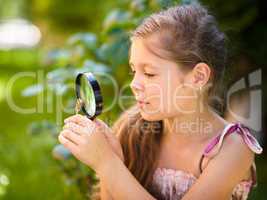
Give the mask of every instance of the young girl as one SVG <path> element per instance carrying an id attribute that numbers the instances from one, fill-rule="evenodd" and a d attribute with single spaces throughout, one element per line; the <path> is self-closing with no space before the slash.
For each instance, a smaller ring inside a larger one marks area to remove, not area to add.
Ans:
<path id="1" fill-rule="evenodd" d="M 209 14 L 202 5 L 192 5 L 176 6 L 150 16 L 134 31 L 131 40 L 129 63 L 134 74 L 131 84 L 131 88 L 137 101 L 137 105 L 124 112 L 115 124 L 112 130 L 103 122 L 99 120 L 92 121 L 81 115 L 74 115 L 65 120 L 65 125 L 59 137 L 59 141 L 67 148 L 81 161 L 94 169 L 100 178 L 101 192 L 101 200 L 147 199 L 190 200 L 222 200 L 247 199 L 249 192 L 256 184 L 256 170 L 254 160 L 254 153 L 260 154 L 262 149 L 247 127 L 239 123 L 228 123 L 213 110 L 210 104 L 210 100 L 215 98 L 219 90 L 226 60 L 225 37 L 219 30 L 213 16 Z"/>

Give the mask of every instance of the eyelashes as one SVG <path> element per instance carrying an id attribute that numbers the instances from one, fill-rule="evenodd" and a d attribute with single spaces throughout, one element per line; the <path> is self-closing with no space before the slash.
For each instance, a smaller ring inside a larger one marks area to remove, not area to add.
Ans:
<path id="1" fill-rule="evenodd" d="M 145 76 L 151 78 L 157 76 L 154 74 L 148 73 L 144 73 Z M 135 75 L 136 71 L 132 70 L 131 70 L 129 74 L 131 75 Z"/>
<path id="2" fill-rule="evenodd" d="M 145 75 L 146 76 L 151 78 L 155 76 L 154 74 L 144 73 Z"/>

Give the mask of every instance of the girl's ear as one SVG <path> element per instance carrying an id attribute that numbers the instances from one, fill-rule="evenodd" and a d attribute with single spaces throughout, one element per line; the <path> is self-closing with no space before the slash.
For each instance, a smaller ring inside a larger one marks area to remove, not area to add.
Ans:
<path id="1" fill-rule="evenodd" d="M 194 68 L 192 69 L 191 76 L 192 80 L 191 80 L 193 85 L 197 88 L 204 87 L 207 82 L 209 81 L 211 74 L 211 70 L 209 66 L 205 63 L 201 62 L 197 64 L 196 64 Z"/>

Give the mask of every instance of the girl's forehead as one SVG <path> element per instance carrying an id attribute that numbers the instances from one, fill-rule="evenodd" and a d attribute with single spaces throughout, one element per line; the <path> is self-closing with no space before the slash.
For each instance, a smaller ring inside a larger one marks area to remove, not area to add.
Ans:
<path id="1" fill-rule="evenodd" d="M 130 48 L 129 57 L 129 65 L 132 67 L 144 67 L 151 68 L 159 70 L 176 71 L 180 71 L 182 66 L 178 63 L 173 60 L 170 59 L 169 52 L 168 52 L 161 47 L 163 46 L 157 43 L 160 43 L 154 40 L 138 38 L 137 38 L 133 40 Z"/>
<path id="2" fill-rule="evenodd" d="M 153 63 L 149 61 L 144 61 L 138 62 L 140 63 L 134 63 L 130 61 L 129 63 L 130 67 L 134 68 L 137 67 L 136 64 L 139 65 L 137 66 L 141 68 L 148 69 L 156 70 L 160 67 L 158 66 Z"/>
<path id="3" fill-rule="evenodd" d="M 136 39 L 131 45 L 129 52 L 129 63 L 131 63 L 134 65 L 138 63 L 143 66 L 154 66 L 154 67 L 161 63 L 164 63 L 169 60 L 167 60 L 165 59 L 157 53 L 155 53 L 159 51 L 157 48 L 159 47 L 154 46 L 149 43 L 147 43 L 144 41 L 140 39 Z"/>

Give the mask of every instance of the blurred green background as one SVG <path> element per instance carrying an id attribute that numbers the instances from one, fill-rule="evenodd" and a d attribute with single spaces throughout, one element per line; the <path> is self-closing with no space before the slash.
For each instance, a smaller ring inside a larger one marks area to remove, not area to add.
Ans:
<path id="1" fill-rule="evenodd" d="M 96 182 L 93 171 L 84 166 L 71 157 L 57 142 L 57 135 L 62 125 L 63 118 L 74 113 L 74 92 L 72 88 L 75 76 L 80 71 L 92 71 L 96 73 L 107 72 L 115 77 L 120 87 L 129 83 L 130 78 L 127 61 L 128 60 L 129 34 L 143 18 L 153 12 L 178 3 L 188 4 L 195 0 L 111 0 L 107 1 L 79 0 L 74 1 L 68 0 L 0 0 L 0 150 L 0 199 L 11 200 L 16 199 L 87 199 L 92 189 L 90 186 Z M 265 101 L 264 91 L 266 87 L 264 80 L 266 63 L 267 30 L 266 1 L 254 0 L 203 0 L 199 2 L 209 7 L 211 11 L 217 18 L 220 26 L 229 38 L 230 63 L 227 67 L 226 85 L 258 69 L 262 70 L 263 81 L 260 87 Z M 267 199 L 267 162 L 264 158 L 266 151 L 260 156 L 256 157 L 256 161 L 258 173 L 258 187 L 250 195 L 249 199 L 262 200 Z M 105 105 L 111 105 L 114 95 L 109 81 L 102 77 L 104 100 Z M 104 113 L 101 118 L 111 123 L 116 119 L 121 110 L 117 103 L 110 111 Z M 265 126 L 266 108 L 263 104 L 262 122 Z M 130 98 L 121 103 L 126 107 L 131 104 Z M 262 136 L 266 134 L 266 127 L 258 134 Z M 123 93 L 129 96 L 130 90 L 126 88 Z M 263 146 L 265 137 L 261 137 L 260 141 Z M 17 109 L 22 108 L 25 113 Z"/>

